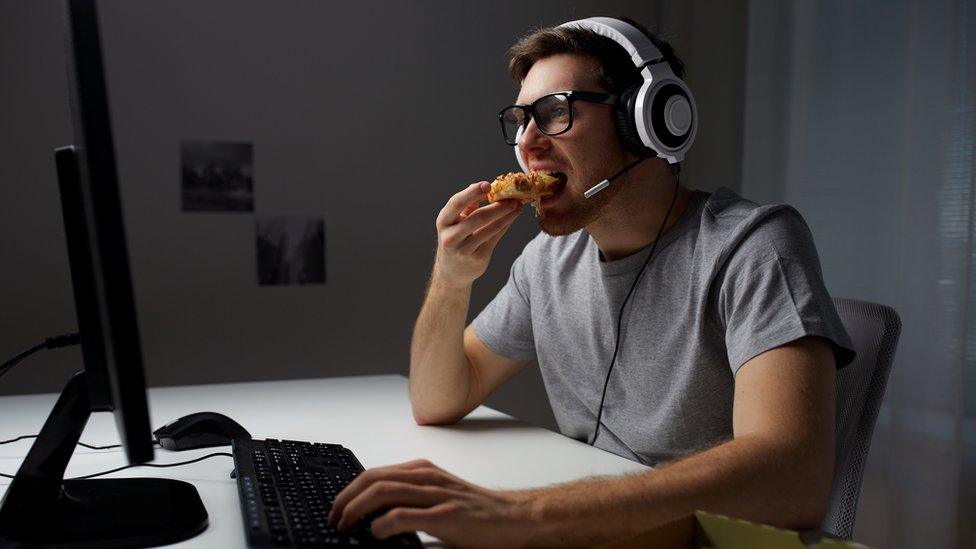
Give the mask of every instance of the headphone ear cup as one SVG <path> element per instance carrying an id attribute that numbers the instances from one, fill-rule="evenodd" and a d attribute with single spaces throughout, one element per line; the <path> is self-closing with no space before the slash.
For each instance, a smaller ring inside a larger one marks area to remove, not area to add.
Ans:
<path id="1" fill-rule="evenodd" d="M 636 128 L 635 109 L 635 101 L 640 85 L 636 85 L 626 89 L 620 93 L 618 100 L 613 109 L 613 116 L 618 135 L 625 149 L 638 157 L 653 156 L 657 154 L 642 142 Z"/>

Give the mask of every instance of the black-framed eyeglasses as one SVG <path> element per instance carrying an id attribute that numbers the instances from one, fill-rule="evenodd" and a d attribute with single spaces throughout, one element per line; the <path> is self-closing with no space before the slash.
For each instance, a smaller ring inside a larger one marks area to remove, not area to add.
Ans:
<path id="1" fill-rule="evenodd" d="M 520 128 L 523 132 L 530 119 L 535 119 L 537 126 L 542 133 L 549 136 L 555 136 L 566 132 L 572 127 L 573 117 L 573 102 L 580 101 L 612 105 L 618 100 L 616 95 L 596 92 L 578 91 L 561 91 L 545 95 L 526 105 L 513 105 L 506 107 L 500 111 L 499 118 L 506 143 L 513 146 L 517 144 L 520 133 Z"/>

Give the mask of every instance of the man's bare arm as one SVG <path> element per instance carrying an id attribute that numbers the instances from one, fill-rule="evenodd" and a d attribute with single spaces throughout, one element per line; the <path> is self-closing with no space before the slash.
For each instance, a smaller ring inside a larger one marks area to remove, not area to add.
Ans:
<path id="1" fill-rule="evenodd" d="M 493 352 L 481 342 L 471 327 L 461 328 L 465 320 L 470 292 L 459 292 L 431 287 L 417 322 L 411 352 L 410 394 L 415 421 L 422 425 L 455 423 L 479 405 L 503 383 L 521 370 L 528 363 L 512 361 Z"/>
<path id="2" fill-rule="evenodd" d="M 561 486 L 518 493 L 530 507 L 530 544 L 589 544 L 636 534 L 701 509 L 770 524 L 799 529 L 818 527 L 823 519 L 833 473 L 835 362 L 829 343 L 819 338 L 806 338 L 755 357 L 741 368 L 737 376 L 733 417 L 734 440 L 645 473 L 622 477 L 584 481 Z"/>
<path id="3" fill-rule="evenodd" d="M 370 469 L 359 476 L 336 497 L 329 520 L 344 529 L 370 513 L 387 510 L 372 522 L 374 534 L 381 539 L 402 532 L 421 530 L 454 545 L 501 547 L 573 545 L 584 546 L 629 537 L 701 509 L 791 528 L 818 527 L 823 517 L 833 471 L 834 441 L 834 358 L 828 343 L 818 338 L 806 338 L 759 355 L 740 369 L 736 381 L 733 421 L 734 439 L 660 468 L 640 474 L 606 479 L 586 480 L 552 487 L 518 491 L 490 490 L 463 480 L 424 460 Z"/>
<path id="4" fill-rule="evenodd" d="M 438 250 L 426 297 L 415 326 L 411 346 L 410 369 L 410 396 L 415 420 L 420 424 L 439 424 L 456 422 L 478 405 L 501 383 L 516 372 L 522 366 L 497 355 L 484 347 L 471 330 L 464 329 L 473 281 L 484 274 L 494 248 L 521 210 L 517 201 L 503 201 L 479 208 L 478 204 L 484 197 L 488 184 L 482 182 L 473 184 L 452 197 L 438 215 L 436 223 L 438 234 Z"/>

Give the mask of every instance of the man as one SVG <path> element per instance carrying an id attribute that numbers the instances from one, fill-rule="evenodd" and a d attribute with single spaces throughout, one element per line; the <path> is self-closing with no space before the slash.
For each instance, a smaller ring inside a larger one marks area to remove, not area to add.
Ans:
<path id="1" fill-rule="evenodd" d="M 676 173 L 661 157 L 643 161 L 590 200 L 582 192 L 637 159 L 618 139 L 611 106 L 598 100 L 568 102 L 567 124 L 559 127 L 539 112 L 539 99 L 566 90 L 614 94 L 640 80 L 621 46 L 586 29 L 558 28 L 535 31 L 511 48 L 510 71 L 520 89 L 516 103 L 532 113 L 523 124 L 517 147 L 529 168 L 563 174 L 566 186 L 541 204 L 540 232 L 514 263 L 508 284 L 470 326 L 464 327 L 472 284 L 486 269 L 493 249 L 522 209 L 513 200 L 478 207 L 490 186 L 477 182 L 453 196 L 437 216 L 438 248 L 427 295 L 415 328 L 411 352 L 410 397 L 418 424 L 445 424 L 460 420 L 533 359 L 537 359 L 562 433 L 656 468 L 645 473 L 523 491 L 496 491 L 469 484 L 424 460 L 366 471 L 336 498 L 331 519 L 344 528 L 369 513 L 387 510 L 372 522 L 377 537 L 421 529 L 454 545 L 500 547 L 527 545 L 589 545 L 632 535 L 700 509 L 793 528 L 820 526 L 833 473 L 835 369 L 851 360 L 850 343 L 825 290 L 810 232 L 798 214 L 788 207 L 760 207 L 723 188 L 710 196 L 679 186 Z M 655 41 L 679 78 L 683 69 L 666 42 Z"/>

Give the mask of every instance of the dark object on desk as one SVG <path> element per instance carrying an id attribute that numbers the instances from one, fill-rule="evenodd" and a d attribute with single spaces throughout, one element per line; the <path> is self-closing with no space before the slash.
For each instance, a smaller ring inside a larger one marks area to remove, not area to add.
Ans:
<path id="1" fill-rule="evenodd" d="M 55 156 L 73 288 L 85 369 L 75 374 L 67 384 L 0 503 L 0 547 L 46 546 L 98 548 L 143 547 L 173 543 L 196 535 L 208 526 L 208 516 L 194 485 L 179 480 L 139 478 L 88 480 L 64 480 L 64 472 L 92 411 L 112 411 L 129 464 L 150 462 L 154 455 L 144 379 L 142 356 L 129 266 L 96 10 L 93 0 L 65 0 L 69 94 L 75 132 L 75 145 L 58 149 Z"/>
<path id="2" fill-rule="evenodd" d="M 402 534 L 380 541 L 372 536 L 368 521 L 363 520 L 350 531 L 338 532 L 327 520 L 335 496 L 364 469 L 352 452 L 338 444 L 313 443 L 304 441 L 234 439 L 233 448 L 236 475 L 241 501 L 245 532 L 249 547 L 299 546 L 304 547 L 340 547 L 355 546 L 397 548 L 420 548 L 422 544 L 416 534 Z"/>
<path id="3" fill-rule="evenodd" d="M 232 439 L 240 438 L 247 439 L 251 438 L 249 432 L 234 420 L 222 414 L 213 412 L 199 412 L 182 417 L 169 423 L 153 432 L 162 449 L 176 451 L 207 447 L 230 445 Z"/>

